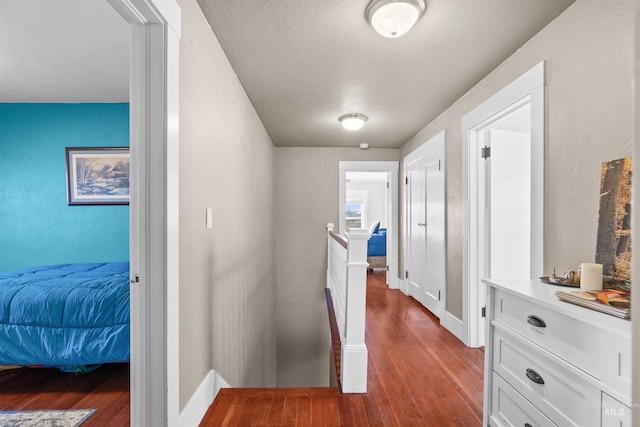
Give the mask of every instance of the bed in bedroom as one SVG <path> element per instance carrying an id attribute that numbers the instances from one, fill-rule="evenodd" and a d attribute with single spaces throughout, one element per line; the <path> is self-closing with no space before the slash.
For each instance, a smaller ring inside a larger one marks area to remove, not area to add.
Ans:
<path id="1" fill-rule="evenodd" d="M 129 306 L 129 262 L 93 264 L 72 264 L 38 267 L 7 273 L 0 273 L 0 365 L 35 365 L 54 366 L 67 371 L 85 371 L 89 366 L 113 362 L 128 362 L 130 357 Z"/>
<path id="2" fill-rule="evenodd" d="M 386 268 L 387 264 L 386 259 L 387 237 L 387 228 L 380 228 L 380 223 L 378 222 L 370 227 L 370 236 L 367 248 L 367 261 L 369 264 L 369 270 L 376 268 Z"/>

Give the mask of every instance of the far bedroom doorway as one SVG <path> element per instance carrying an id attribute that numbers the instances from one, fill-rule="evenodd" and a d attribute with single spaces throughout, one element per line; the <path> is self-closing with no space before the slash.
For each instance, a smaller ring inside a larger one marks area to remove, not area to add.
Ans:
<path id="1" fill-rule="evenodd" d="M 373 162 L 340 162 L 340 186 L 339 197 L 340 215 L 339 232 L 344 235 L 351 228 L 360 228 L 368 230 L 371 235 L 368 246 L 368 260 L 370 268 L 387 269 L 387 283 L 390 288 L 398 288 L 397 264 L 398 226 L 397 182 L 398 162 L 392 161 L 375 161 Z"/>

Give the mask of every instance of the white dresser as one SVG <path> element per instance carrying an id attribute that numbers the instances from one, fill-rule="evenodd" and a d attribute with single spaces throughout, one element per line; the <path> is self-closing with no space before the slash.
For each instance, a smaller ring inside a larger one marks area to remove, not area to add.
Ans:
<path id="1" fill-rule="evenodd" d="M 484 425 L 529 427 L 548 426 L 602 426 L 631 427 L 631 322 L 558 300 L 554 295 L 557 290 L 568 290 L 568 288 L 544 284 L 537 280 L 483 280 L 487 285 L 487 312 L 485 358 L 484 411 Z"/>

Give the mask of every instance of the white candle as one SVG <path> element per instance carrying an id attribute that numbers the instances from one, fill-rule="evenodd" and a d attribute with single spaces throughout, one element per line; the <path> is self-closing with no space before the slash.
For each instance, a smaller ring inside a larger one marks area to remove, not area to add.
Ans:
<path id="1" fill-rule="evenodd" d="M 603 268 L 602 264 L 586 263 L 582 263 L 581 266 L 580 284 L 580 288 L 584 290 L 602 290 L 603 284 Z"/>

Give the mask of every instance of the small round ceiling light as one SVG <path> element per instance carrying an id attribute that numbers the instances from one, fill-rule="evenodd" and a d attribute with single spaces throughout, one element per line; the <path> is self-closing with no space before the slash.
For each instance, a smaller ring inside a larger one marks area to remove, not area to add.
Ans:
<path id="1" fill-rule="evenodd" d="M 347 114 L 340 117 L 339 120 L 344 128 L 350 131 L 356 131 L 362 128 L 364 124 L 368 119 L 367 117 L 361 114 Z"/>
<path id="2" fill-rule="evenodd" d="M 422 15 L 424 14 L 426 7 L 424 0 L 372 0 L 367 7 L 365 11 L 366 18 L 370 25 L 381 35 L 388 38 L 393 38 L 401 36 L 410 30 Z"/>

